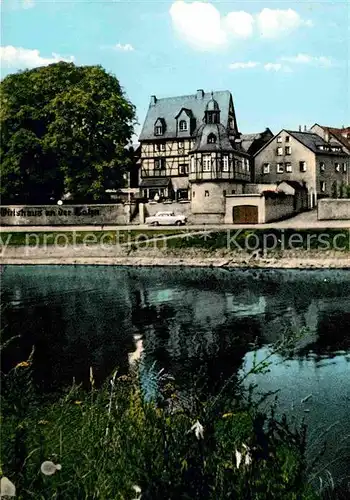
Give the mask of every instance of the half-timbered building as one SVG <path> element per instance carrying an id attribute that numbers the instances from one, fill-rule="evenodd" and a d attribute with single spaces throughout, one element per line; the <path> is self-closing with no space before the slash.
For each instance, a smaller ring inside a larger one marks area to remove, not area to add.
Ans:
<path id="1" fill-rule="evenodd" d="M 203 212 L 203 204 L 212 208 L 218 198 L 223 206 L 225 194 L 242 193 L 246 183 L 251 181 L 251 172 L 248 154 L 239 146 L 239 134 L 232 97 L 230 91 L 220 91 L 208 93 L 198 89 L 197 94 L 158 99 L 152 95 L 147 115 L 139 139 L 141 145 L 140 162 L 140 185 L 141 193 L 146 199 L 162 198 L 175 200 L 192 199 L 193 203 L 192 211 L 197 208 Z"/>

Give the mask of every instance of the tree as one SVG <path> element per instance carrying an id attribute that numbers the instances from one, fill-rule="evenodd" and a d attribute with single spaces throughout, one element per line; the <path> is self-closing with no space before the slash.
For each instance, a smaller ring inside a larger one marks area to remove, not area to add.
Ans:
<path id="1" fill-rule="evenodd" d="M 131 161 L 125 146 L 130 142 L 135 122 L 135 108 L 125 96 L 117 78 L 98 66 L 76 66 L 72 63 L 59 62 L 48 66 L 20 72 L 6 77 L 0 84 L 1 98 L 1 193 L 3 202 L 41 203 L 59 199 L 64 193 L 70 193 L 75 202 L 104 201 L 106 187 L 123 185 L 123 174 Z"/>

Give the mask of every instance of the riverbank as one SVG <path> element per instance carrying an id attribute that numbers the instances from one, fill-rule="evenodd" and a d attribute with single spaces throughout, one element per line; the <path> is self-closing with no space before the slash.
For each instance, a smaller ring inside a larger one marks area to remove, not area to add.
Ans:
<path id="1" fill-rule="evenodd" d="M 348 253 L 340 251 L 298 250 L 271 251 L 262 256 L 253 252 L 237 252 L 218 250 L 211 251 L 193 248 L 172 250 L 168 249 L 137 249 L 132 251 L 125 249 L 115 252 L 105 250 L 101 254 L 101 249 L 90 246 L 83 249 L 71 248 L 36 248 L 35 251 L 22 247 L 12 247 L 7 249 L 5 255 L 1 259 L 1 265 L 98 265 L 160 267 L 164 266 L 189 267 L 241 268 L 312 269 L 350 269 L 350 258 Z"/>

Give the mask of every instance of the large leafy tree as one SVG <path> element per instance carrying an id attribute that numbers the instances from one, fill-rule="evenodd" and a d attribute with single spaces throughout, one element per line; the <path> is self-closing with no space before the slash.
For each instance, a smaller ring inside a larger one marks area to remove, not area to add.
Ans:
<path id="1" fill-rule="evenodd" d="M 70 193 L 75 201 L 103 201 L 106 187 L 119 186 L 123 181 L 123 175 L 130 161 L 130 155 L 125 147 L 131 139 L 135 122 L 135 109 L 125 96 L 117 78 L 107 72 L 100 66 L 76 66 L 72 63 L 59 62 L 48 66 L 25 71 L 7 76 L 0 84 L 1 92 L 1 193 L 3 202 L 17 202 L 38 203 L 60 198 L 65 193 Z"/>

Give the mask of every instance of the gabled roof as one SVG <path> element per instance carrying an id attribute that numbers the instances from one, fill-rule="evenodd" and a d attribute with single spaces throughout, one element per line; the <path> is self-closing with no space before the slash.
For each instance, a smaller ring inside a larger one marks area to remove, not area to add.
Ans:
<path id="1" fill-rule="evenodd" d="M 139 139 L 140 141 L 149 140 L 160 138 L 168 139 L 169 138 L 177 138 L 176 117 L 182 108 L 186 108 L 186 110 L 190 110 L 196 122 L 193 128 L 198 128 L 202 123 L 207 103 L 214 97 L 218 103 L 220 108 L 220 121 L 226 127 L 228 123 L 229 110 L 231 95 L 230 91 L 219 91 L 211 93 L 204 93 L 202 98 L 195 95 L 197 94 L 156 99 L 154 104 L 150 104 L 146 117 Z M 164 118 L 166 123 L 166 132 L 160 137 L 154 135 L 154 125 L 158 117 Z M 196 135 L 193 129 L 192 136 Z M 181 137 L 185 137 L 182 132 Z"/>
<path id="2" fill-rule="evenodd" d="M 310 150 L 316 154 L 323 154 L 337 156 L 348 156 L 346 152 L 321 151 L 318 146 L 329 146 L 331 145 L 321 137 L 315 133 L 311 132 L 291 131 L 293 130 L 282 129 L 279 133 L 274 136 L 257 151 L 253 156 L 256 156 L 263 150 L 278 136 L 283 132 L 286 132 L 293 137 Z"/>
<path id="3" fill-rule="evenodd" d="M 321 137 L 315 133 L 309 132 L 298 132 L 287 130 L 285 131 L 304 145 L 309 149 L 315 153 L 320 154 L 342 155 L 347 155 L 343 152 L 321 151 L 317 146 L 327 146 L 331 145 Z"/>
<path id="4" fill-rule="evenodd" d="M 346 134 L 350 136 L 350 127 L 338 128 L 319 125 L 322 128 L 335 138 L 348 149 L 350 149 L 350 139 L 348 139 L 342 134 Z"/>
<path id="5" fill-rule="evenodd" d="M 189 118 L 193 118 L 193 115 L 191 110 L 183 107 L 175 117 L 176 120 L 179 117 L 183 111 L 186 113 Z"/>
<path id="6" fill-rule="evenodd" d="M 266 128 L 264 131 L 257 133 L 245 134 L 241 134 L 240 136 L 241 146 L 244 151 L 249 153 L 254 154 L 256 149 L 256 144 L 258 148 L 259 146 L 258 141 L 261 141 L 266 135 L 267 134 L 271 136 L 272 139 L 273 135 L 270 129 Z"/>
<path id="7" fill-rule="evenodd" d="M 276 184 L 279 186 L 284 183 L 285 183 L 290 186 L 296 191 L 307 191 L 307 190 L 306 186 L 301 183 L 301 182 L 293 180 L 282 180 Z"/>

